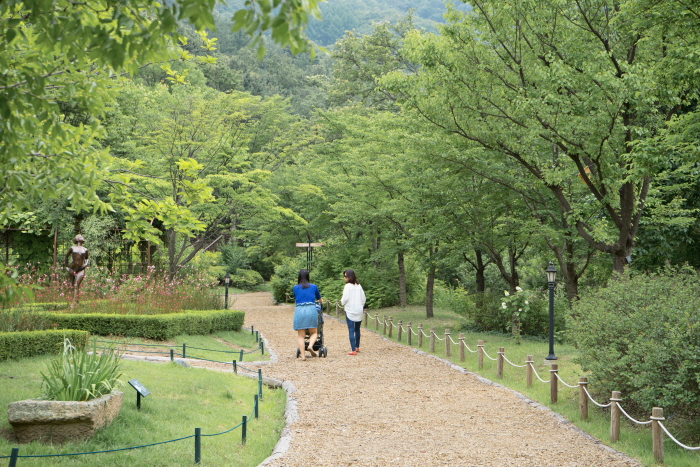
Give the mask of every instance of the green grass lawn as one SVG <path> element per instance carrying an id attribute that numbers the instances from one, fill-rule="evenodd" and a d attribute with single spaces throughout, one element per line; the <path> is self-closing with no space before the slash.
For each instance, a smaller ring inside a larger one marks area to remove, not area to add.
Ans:
<path id="1" fill-rule="evenodd" d="M 136 378 L 152 393 L 141 401 L 141 411 L 136 410 L 136 392 L 127 384 L 122 390 L 125 395 L 120 415 L 114 422 L 87 441 L 54 446 L 37 443 L 18 445 L 0 435 L 0 456 L 9 456 L 13 447 L 20 447 L 19 456 L 90 452 L 146 445 L 193 435 L 195 428 L 200 428 L 202 435 L 216 434 L 230 429 L 241 423 L 243 414 L 248 416 L 247 443 L 242 445 L 240 427 L 227 433 L 214 436 L 203 436 L 201 443 L 201 466 L 256 466 L 271 453 L 284 425 L 284 412 L 286 397 L 283 390 L 273 390 L 263 385 L 263 398 L 259 406 L 259 420 L 253 417 L 254 399 L 258 384 L 256 380 L 233 374 L 193 368 L 185 368 L 173 363 L 161 364 L 125 361 L 123 367 L 124 381 Z M 194 437 L 184 440 L 126 451 L 61 457 L 19 458 L 18 466 L 84 466 L 119 467 L 127 465 L 168 466 L 191 466 L 194 462 Z M 11 429 L 7 419 L 7 405 L 11 402 L 41 396 L 41 372 L 51 357 L 37 357 L 17 361 L 0 361 L 0 432 L 7 434 Z M 6 459 L 0 459 L 0 464 L 5 465 Z"/>
<path id="2" fill-rule="evenodd" d="M 391 318 L 395 326 L 401 320 L 406 331 L 402 331 L 401 344 L 407 344 L 407 323 L 411 323 L 413 332 L 418 333 L 418 325 L 429 336 L 431 326 L 436 332 L 434 351 L 430 352 L 430 338 L 423 335 L 421 350 L 448 359 L 472 372 L 516 391 L 562 415 L 578 427 L 617 450 L 639 460 L 645 465 L 655 465 L 652 450 L 651 430 L 649 426 L 641 426 L 628 422 L 622 424 L 620 440 L 614 444 L 610 442 L 610 430 L 609 411 L 598 408 L 589 401 L 589 420 L 581 420 L 578 407 L 579 389 L 558 384 L 558 401 L 555 405 L 550 402 L 551 384 L 543 383 L 534 375 L 531 388 L 526 387 L 526 368 L 515 367 L 504 361 L 503 378 L 497 377 L 497 361 L 499 348 L 504 348 L 504 357 L 517 366 L 524 366 L 528 355 L 532 355 L 536 372 L 543 381 L 550 381 L 550 363 L 557 363 L 560 377 L 569 385 L 576 386 L 580 377 L 587 376 L 578 365 L 571 361 L 577 355 L 575 347 L 563 344 L 555 344 L 556 361 L 545 361 L 549 348 L 548 340 L 523 338 L 519 346 L 510 334 L 469 332 L 463 330 L 468 328 L 468 319 L 453 312 L 435 309 L 433 318 L 426 319 L 424 307 L 409 306 L 404 309 L 399 307 L 370 310 L 369 329 L 373 331 L 377 328 L 374 318 L 377 313 L 379 317 L 378 332 L 388 338 L 389 329 L 383 334 L 384 317 Z M 695 467 L 700 465 L 700 452 L 681 449 L 669 438 L 665 437 L 665 465 L 676 467 Z M 450 358 L 446 354 L 445 339 L 445 329 L 450 329 L 451 339 L 459 343 L 460 333 L 464 333 L 464 343 L 471 351 L 465 349 L 465 359 L 461 363 L 458 345 L 450 344 Z M 484 357 L 483 368 L 478 369 L 477 344 L 479 340 L 484 340 L 484 350 L 488 357 Z M 606 404 L 611 395 L 593 395 L 599 404 Z M 411 334 L 412 347 L 418 348 L 418 336 Z M 391 339 L 398 342 L 398 331 L 394 326 Z M 666 425 L 670 432 L 675 434 L 668 421 Z M 640 421 L 649 420 L 648 415 Z"/>

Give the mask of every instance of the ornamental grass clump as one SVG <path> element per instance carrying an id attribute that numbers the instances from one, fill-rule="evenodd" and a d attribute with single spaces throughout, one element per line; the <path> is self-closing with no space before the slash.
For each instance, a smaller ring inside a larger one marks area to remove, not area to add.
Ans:
<path id="1" fill-rule="evenodd" d="M 63 351 L 61 355 L 47 364 L 47 373 L 41 373 L 44 392 L 43 396 L 44 400 L 69 401 L 87 401 L 109 393 L 113 390 L 123 386 L 121 368 L 122 362 L 114 349 L 107 349 L 98 355 L 95 343 L 91 353 L 76 350 L 69 339 L 65 339 L 63 345 Z"/>

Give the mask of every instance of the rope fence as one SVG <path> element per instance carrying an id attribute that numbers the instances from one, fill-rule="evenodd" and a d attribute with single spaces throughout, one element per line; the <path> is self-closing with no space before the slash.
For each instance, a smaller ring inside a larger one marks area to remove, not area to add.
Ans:
<path id="1" fill-rule="evenodd" d="M 580 377 L 577 384 L 568 384 L 558 375 L 559 369 L 557 364 L 551 364 L 549 380 L 544 380 L 536 371 L 532 354 L 528 355 L 524 365 L 514 363 L 507 358 L 503 347 L 498 348 L 498 356 L 494 358 L 485 351 L 483 339 L 478 341 L 476 351 L 469 348 L 464 341 L 464 334 L 460 333 L 457 343 L 452 337 L 449 329 L 445 329 L 444 337 L 437 336 L 434 328 L 430 328 L 429 333 L 425 332 L 422 324 L 418 324 L 416 332 L 409 321 L 405 326 L 400 319 L 396 325 L 392 316 L 380 316 L 376 311 L 373 317 L 366 308 L 364 315 L 364 327 L 370 329 L 370 321 L 374 323 L 374 331 L 392 339 L 393 329 L 398 329 L 396 338 L 400 343 L 405 333 L 408 346 L 413 345 L 411 337 L 418 336 L 417 348 L 423 348 L 423 336 L 429 339 L 430 354 L 435 352 L 435 342 L 445 342 L 445 353 L 448 359 L 451 355 L 451 346 L 456 345 L 459 349 L 459 362 L 465 362 L 465 349 L 477 355 L 477 363 L 479 370 L 483 369 L 484 356 L 489 360 L 497 362 L 497 378 L 503 378 L 504 362 L 515 368 L 525 368 L 527 388 L 531 388 L 535 376 L 541 383 L 550 385 L 550 402 L 555 405 L 558 401 L 558 382 L 566 387 L 579 390 L 579 415 L 582 420 L 588 420 L 588 401 L 600 408 L 610 408 L 610 442 L 619 441 L 620 431 L 620 421 L 623 415 L 631 422 L 640 425 L 651 425 L 654 458 L 657 463 L 663 463 L 664 455 L 663 437 L 664 433 L 681 448 L 694 451 L 700 451 L 700 447 L 690 447 L 683 444 L 670 434 L 663 424 L 663 408 L 654 407 L 648 421 L 639 421 L 630 416 L 621 405 L 622 400 L 620 391 L 613 391 L 608 403 L 600 403 L 594 400 L 587 389 L 588 381 L 586 377 Z M 335 317 L 339 318 L 340 310 L 343 308 L 339 301 L 335 301 Z M 330 315 L 331 301 L 326 301 L 326 312 Z"/>
<path id="2" fill-rule="evenodd" d="M 248 420 L 259 419 L 259 402 L 263 399 L 262 384 L 263 380 L 262 373 L 262 369 L 257 369 L 258 379 L 257 392 L 254 396 L 253 406 L 250 416 L 243 415 L 240 423 L 227 430 L 218 433 L 206 434 L 202 434 L 200 428 L 195 428 L 193 435 L 186 436 L 174 439 L 147 444 L 106 450 L 74 453 L 49 454 L 37 455 L 19 455 L 19 447 L 12 448 L 10 456 L 0 456 L 0 459 L 9 459 L 9 467 L 16 467 L 19 458 L 37 458 L 60 457 L 86 455 L 107 453 L 145 448 L 184 440 L 194 438 L 194 460 L 195 464 L 201 464 L 201 437 L 211 437 L 226 434 L 235 430 L 241 427 L 241 444 L 245 446 L 247 438 L 247 426 Z"/>
<path id="3" fill-rule="evenodd" d="M 181 345 L 151 344 L 115 342 L 102 340 L 95 340 L 96 343 L 104 343 L 119 346 L 122 351 L 133 353 L 143 353 L 163 355 L 168 355 L 166 352 L 129 349 L 128 346 L 149 347 L 161 347 L 169 349 L 170 360 L 173 361 L 175 357 L 204 361 L 215 363 L 232 364 L 235 372 L 236 362 L 241 363 L 244 359 L 244 355 L 259 352 L 265 356 L 264 345 L 264 341 L 260 339 L 259 332 L 251 328 L 251 333 L 256 337 L 257 348 L 247 351 L 242 349 L 233 351 L 211 349 L 189 346 L 185 343 Z M 232 354 L 236 354 L 240 358 L 232 361 L 222 361 L 212 360 L 194 356 L 188 354 L 188 350 L 194 349 L 202 351 Z M 102 350 L 107 350 L 113 347 L 97 346 L 96 348 Z M 181 353 L 175 352 L 176 347 L 178 350 L 182 349 Z"/>

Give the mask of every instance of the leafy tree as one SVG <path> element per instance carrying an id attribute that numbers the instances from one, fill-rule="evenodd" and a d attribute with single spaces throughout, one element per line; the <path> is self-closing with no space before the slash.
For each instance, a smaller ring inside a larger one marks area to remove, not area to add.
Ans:
<path id="1" fill-rule="evenodd" d="M 114 75 L 125 72 L 134 73 L 138 68 L 151 62 L 162 62 L 174 57 L 190 58 L 185 51 L 168 52 L 170 46 L 178 40 L 177 21 L 190 21 L 197 30 L 214 27 L 212 12 L 215 0 L 178 0 L 162 3 L 151 0 L 89 0 L 77 3 L 67 0 L 7 0 L 0 3 L 0 113 L 3 123 L 0 127 L 0 167 L 4 176 L 0 182 L 0 223 L 4 223 L 11 215 L 45 199 L 69 199 L 74 210 L 107 210 L 111 207 L 97 196 L 97 190 L 103 175 L 102 167 L 107 160 L 107 152 L 97 144 L 97 138 L 103 135 L 98 118 L 112 100 Z M 319 17 L 317 1 L 285 0 L 277 3 L 249 3 L 235 13 L 233 29 L 241 29 L 258 40 L 269 29 L 275 42 L 298 53 L 309 47 L 302 32 L 310 17 Z M 62 105 L 81 110 L 85 117 L 79 122 L 66 121 Z M 11 285 L 4 277 L 0 289 L 11 295 Z"/>
<path id="2" fill-rule="evenodd" d="M 390 72 L 398 70 L 407 73 L 415 72 L 415 66 L 406 59 L 401 52 L 402 42 L 407 33 L 413 29 L 413 19 L 410 15 L 394 24 L 383 23 L 375 25 L 371 34 L 361 35 L 348 31 L 343 38 L 336 43 L 332 53 L 334 59 L 333 70 L 333 78 L 330 90 L 330 101 L 335 104 L 359 103 L 381 109 L 393 109 L 397 96 L 378 86 L 377 79 Z"/>
<path id="3" fill-rule="evenodd" d="M 476 240 L 476 247 L 483 254 L 487 254 L 499 269 L 511 292 L 521 283 L 512 261 L 496 259 L 500 251 L 513 250 L 508 256 L 512 259 L 522 256 L 525 250 L 515 254 L 513 247 L 517 244 L 528 249 L 530 254 L 543 248 L 549 248 L 559 263 L 570 302 L 578 298 L 578 282 L 587 269 L 594 252 L 576 233 L 565 216 L 557 207 L 556 201 L 548 190 L 540 185 L 529 183 L 525 169 L 508 163 L 507 158 L 483 157 L 483 150 L 464 147 L 463 143 L 453 142 L 450 148 L 433 155 L 436 161 L 449 169 L 450 175 L 445 180 L 463 189 L 456 192 L 465 194 L 458 198 L 465 206 L 445 210 L 446 217 L 450 219 L 468 236 Z M 468 261 L 483 274 L 485 262 Z M 577 179 L 563 182 L 573 184 L 581 182 Z M 508 265 L 512 271 L 506 271 L 503 265 Z M 496 230 L 506 236 L 495 235 Z M 510 246 L 506 249 L 504 241 Z M 483 283 L 483 277 L 477 280 Z"/>
<path id="4" fill-rule="evenodd" d="M 417 221 L 419 205 L 415 203 L 414 193 L 407 170 L 413 160 L 411 147 L 405 143 L 404 136 L 408 128 L 401 118 L 391 113 L 374 111 L 368 108 L 348 108 L 325 114 L 329 144 L 320 151 L 327 163 L 323 169 L 333 176 L 326 180 L 324 192 L 331 197 L 328 210 L 348 243 L 361 240 L 370 262 L 376 267 L 391 264 L 397 268 L 392 282 L 396 284 L 400 304 L 406 306 L 408 281 L 406 277 L 405 256 L 410 249 L 413 235 L 411 230 Z M 426 303 L 426 313 L 430 313 L 432 302 L 428 299 Z"/>
<path id="5" fill-rule="evenodd" d="M 116 152 L 123 155 L 119 162 L 122 167 L 115 173 L 112 200 L 126 211 L 127 237 L 135 240 L 146 239 L 159 244 L 161 232 L 152 225 L 153 218 L 161 221 L 165 233 L 170 274 L 174 275 L 201 250 L 224 238 L 234 240 L 245 235 L 245 221 L 257 216 L 278 216 L 279 212 L 274 195 L 262 185 L 270 175 L 269 171 L 254 167 L 248 151 L 257 138 L 259 159 L 264 159 L 264 145 L 273 146 L 259 127 L 268 123 L 267 118 L 274 114 L 278 123 L 282 121 L 285 106 L 277 99 L 267 105 L 258 98 L 242 93 L 220 93 L 213 90 L 180 86 L 169 90 L 162 86 L 149 90 L 137 87 L 137 93 L 126 92 L 123 100 L 125 113 L 113 119 L 112 126 L 119 136 L 114 138 Z M 140 95 L 137 104 L 131 100 Z M 136 187 L 136 192 L 126 187 Z"/>
<path id="6" fill-rule="evenodd" d="M 402 101 L 432 124 L 460 137 L 473 146 L 483 148 L 483 158 L 505 157 L 527 170 L 529 180 L 550 191 L 566 221 L 590 247 L 611 255 L 615 271 L 621 271 L 632 253 L 634 240 L 659 160 L 651 159 L 641 143 L 663 129 L 693 88 L 688 82 L 668 92 L 656 66 L 675 41 L 663 42 L 660 35 L 642 36 L 619 17 L 617 4 L 602 0 L 591 3 L 550 2 L 536 5 L 519 1 L 475 1 L 473 13 L 452 12 L 440 36 L 412 33 L 404 42 L 403 55 L 422 66 L 416 75 L 391 74 L 382 81 L 387 88 L 402 95 Z M 582 183 L 568 183 L 579 177 Z"/>
<path id="7" fill-rule="evenodd" d="M 411 144 L 421 148 L 421 159 L 429 158 L 432 164 L 443 168 L 422 188 L 421 201 L 431 207 L 430 212 L 434 222 L 444 227 L 436 232 L 442 234 L 449 230 L 450 236 L 439 235 L 441 246 L 436 252 L 435 259 L 440 262 L 443 276 L 448 270 L 457 271 L 456 265 L 445 267 L 456 255 L 473 265 L 476 275 L 477 293 L 482 294 L 485 288 L 484 270 L 491 260 L 484 254 L 488 252 L 490 258 L 498 258 L 494 264 L 499 264 L 501 274 L 510 285 L 512 291 L 518 284 L 515 261 L 516 256 L 512 250 L 509 259 L 501 259 L 501 248 L 484 248 L 484 237 L 476 239 L 473 234 L 489 231 L 474 227 L 485 222 L 479 216 L 484 214 L 487 218 L 495 213 L 502 212 L 501 204 L 489 205 L 484 203 L 480 193 L 464 188 L 464 184 L 475 187 L 480 184 L 479 178 L 492 184 L 492 190 L 509 189 L 526 199 L 521 209 L 532 207 L 527 200 L 532 194 L 525 195 L 525 184 L 516 185 L 508 173 L 513 170 L 504 165 L 505 170 L 495 170 L 493 161 L 479 165 L 480 160 L 456 138 L 443 138 L 440 145 L 423 144 L 436 139 L 422 136 L 435 130 L 423 129 Z M 376 107 L 398 110 L 395 104 L 398 95 L 378 83 L 378 77 L 399 69 L 402 74 L 413 74 L 417 68 L 401 53 L 401 44 L 412 28 L 412 15 L 394 25 L 382 24 L 375 25 L 371 35 L 361 36 L 349 33 L 338 43 L 334 53 L 336 59 L 331 94 L 334 101 L 340 103 L 357 102 Z M 472 202 L 453 196 L 454 192 L 461 194 L 474 193 Z M 422 223 L 427 226 L 423 232 L 426 239 L 431 237 L 430 223 Z M 459 218 L 465 214 L 471 217 L 466 226 Z M 420 184 L 432 168 L 429 164 L 429 170 L 423 169 Z M 413 134 L 420 125 L 416 123 L 406 134 Z M 499 236 L 493 236 L 485 243 L 491 245 Z M 541 210 L 541 204 L 535 203 L 535 210 Z M 436 184 L 443 186 L 442 190 L 435 189 Z M 445 225 L 445 217 L 453 222 Z M 574 280 L 572 296 L 576 296 Z M 553 248 L 557 248 L 555 241 L 550 243 Z M 472 254 L 468 255 L 464 251 L 473 251 L 473 261 Z M 468 209 L 460 203 L 469 204 Z"/>
<path id="8" fill-rule="evenodd" d="M 121 239 L 114 233 L 118 225 L 117 219 L 111 216 L 102 216 L 90 215 L 80 223 L 81 233 L 85 239 L 86 243 L 89 247 L 90 259 L 91 265 L 103 266 L 107 265 L 107 257 L 111 251 L 118 249 L 122 244 Z"/>

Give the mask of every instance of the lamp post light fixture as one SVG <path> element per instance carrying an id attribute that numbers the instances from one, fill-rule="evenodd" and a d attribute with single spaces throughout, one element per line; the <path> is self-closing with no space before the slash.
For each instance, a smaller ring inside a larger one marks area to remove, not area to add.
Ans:
<path id="1" fill-rule="evenodd" d="M 550 261 L 546 270 L 545 270 L 547 277 L 549 289 L 549 355 L 545 358 L 548 360 L 558 360 L 554 353 L 554 288 L 557 271 L 552 260 Z"/>
<path id="2" fill-rule="evenodd" d="M 228 309 L 228 296 L 229 288 L 230 276 L 229 272 L 227 272 L 224 279 L 225 283 L 225 309 Z"/>

